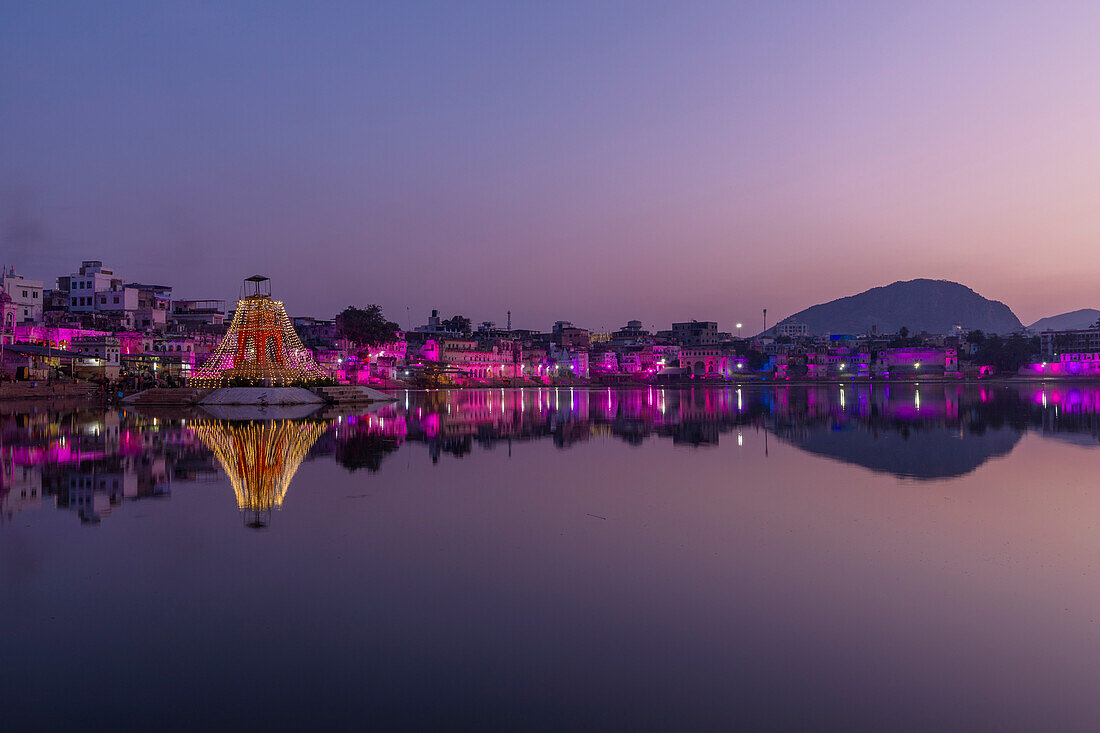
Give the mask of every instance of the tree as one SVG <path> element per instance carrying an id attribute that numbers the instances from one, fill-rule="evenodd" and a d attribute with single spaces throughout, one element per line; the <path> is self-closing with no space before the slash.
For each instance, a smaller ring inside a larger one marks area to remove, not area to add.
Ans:
<path id="1" fill-rule="evenodd" d="M 1028 363 L 1033 355 L 1038 352 L 1039 346 L 1037 339 L 1028 339 L 1019 334 L 1014 334 L 1006 340 L 997 335 L 986 336 L 974 357 L 975 362 L 981 365 L 992 365 L 1000 372 L 1010 373 L 1016 371 L 1022 366 Z"/>
<path id="2" fill-rule="evenodd" d="M 398 324 L 385 319 L 380 306 L 372 304 L 363 309 L 350 306 L 343 311 L 337 318 L 338 327 L 346 338 L 362 347 L 368 347 L 377 346 L 395 341 L 397 333 L 400 329 Z"/>
<path id="3" fill-rule="evenodd" d="M 909 338 L 909 330 L 906 326 L 902 326 L 898 331 L 895 337 L 888 344 L 890 348 L 901 348 L 911 346 L 912 344 Z"/>
<path id="4" fill-rule="evenodd" d="M 746 362 L 750 371 L 758 371 L 762 370 L 767 362 L 767 359 L 764 354 L 756 350 L 751 349 L 746 352 Z"/>
<path id="5" fill-rule="evenodd" d="M 807 365 L 803 363 L 793 363 L 788 365 L 786 373 L 789 378 L 799 379 L 807 376 L 809 371 Z"/>
<path id="6" fill-rule="evenodd" d="M 389 454 L 394 452 L 398 449 L 397 440 L 377 435 L 357 434 L 349 438 L 343 443 L 337 445 L 336 454 L 337 461 L 350 472 L 354 472 L 359 469 L 364 468 L 373 473 L 379 470 L 383 459 Z"/>

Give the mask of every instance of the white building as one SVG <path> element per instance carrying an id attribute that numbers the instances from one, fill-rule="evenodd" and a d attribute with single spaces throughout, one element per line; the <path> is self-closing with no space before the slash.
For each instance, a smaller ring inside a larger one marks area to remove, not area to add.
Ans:
<path id="1" fill-rule="evenodd" d="M 779 337 L 802 338 L 808 336 L 808 328 L 807 324 L 798 322 L 786 322 L 775 325 L 775 335 Z"/>
<path id="2" fill-rule="evenodd" d="M 43 310 L 43 282 L 26 279 L 15 272 L 13 266 L 3 273 L 0 284 L 12 299 L 17 306 L 16 315 L 16 322 L 35 321 L 41 321 Z"/>
<path id="3" fill-rule="evenodd" d="M 116 285 L 107 290 L 98 292 L 93 296 L 96 300 L 95 311 L 112 315 L 118 318 L 128 329 L 136 326 L 134 315 L 139 307 L 139 291 L 132 287 Z"/>
<path id="4" fill-rule="evenodd" d="M 122 287 L 123 281 L 114 275 L 113 270 L 104 268 L 101 261 L 83 261 L 79 272 L 59 279 L 60 289 L 64 290 L 65 280 L 68 285 L 70 312 L 83 313 L 93 312 L 97 309 L 96 294 L 100 292 L 110 290 L 113 286 Z"/>

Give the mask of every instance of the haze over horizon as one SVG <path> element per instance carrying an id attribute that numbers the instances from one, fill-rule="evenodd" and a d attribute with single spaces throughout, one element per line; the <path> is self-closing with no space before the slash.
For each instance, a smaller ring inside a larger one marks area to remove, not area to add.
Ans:
<path id="1" fill-rule="evenodd" d="M 179 298 L 235 298 L 241 278 L 262 271 L 293 314 L 329 317 L 345 306 L 378 302 L 401 327 L 423 323 L 430 309 L 502 323 L 509 308 L 517 327 L 544 328 L 558 318 L 603 331 L 636 317 L 648 326 L 695 318 L 757 331 L 764 306 L 771 324 L 806 307 L 902 279 L 949 279 L 1010 306 L 1023 322 L 1098 304 L 1100 214 L 1095 205 L 1100 169 L 1100 7 L 1093 3 L 818 3 L 555 4 L 339 3 L 94 3 L 39 2 L 0 7 L 0 261 L 48 284 L 86 259 L 101 259 L 129 280 L 167 282 Z"/>

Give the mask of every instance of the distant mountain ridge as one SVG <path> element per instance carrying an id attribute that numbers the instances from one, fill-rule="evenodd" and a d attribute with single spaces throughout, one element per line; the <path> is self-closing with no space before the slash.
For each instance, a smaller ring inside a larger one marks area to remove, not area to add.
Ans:
<path id="1" fill-rule="evenodd" d="M 873 327 L 877 327 L 879 333 L 893 333 L 906 326 L 910 332 L 951 333 L 957 324 L 968 330 L 979 329 L 988 333 L 1006 334 L 1023 329 L 1023 325 L 1007 304 L 985 298 L 966 286 L 946 280 L 915 279 L 870 289 L 858 294 L 815 305 L 781 320 L 777 325 L 790 322 L 806 323 L 810 334 L 842 333 L 857 334 L 871 333 Z"/>
<path id="2" fill-rule="evenodd" d="M 1100 310 L 1089 308 L 1085 308 L 1041 319 L 1028 326 L 1029 330 L 1036 333 L 1046 330 L 1072 330 L 1089 328 L 1100 319 Z"/>

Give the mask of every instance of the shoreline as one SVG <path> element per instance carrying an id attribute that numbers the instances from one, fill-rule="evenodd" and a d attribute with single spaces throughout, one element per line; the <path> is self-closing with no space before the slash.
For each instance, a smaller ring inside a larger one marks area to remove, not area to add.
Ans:
<path id="1" fill-rule="evenodd" d="M 446 391 L 571 389 L 627 390 L 680 389 L 690 388 L 711 389 L 752 386 L 771 387 L 808 387 L 857 385 L 862 386 L 890 386 L 932 384 L 991 385 L 1029 385 L 1060 384 L 1100 385 L 1100 377 L 1055 377 L 1006 376 L 1001 377 L 967 378 L 930 377 L 926 378 L 882 379 L 855 378 L 844 380 L 779 380 L 750 377 L 742 380 L 686 380 L 673 382 L 605 384 L 590 381 L 562 382 L 551 384 L 512 384 L 454 385 L 431 387 L 391 384 L 370 386 L 382 393 Z M 8 403 L 25 401 L 34 403 L 46 400 L 66 400 L 111 403 L 118 401 L 115 393 L 104 394 L 87 385 L 79 383 L 66 383 L 59 385 L 14 382 L 0 385 L 0 402 Z M 160 388 L 160 389 L 186 391 L 188 387 Z"/>
<path id="2" fill-rule="evenodd" d="M 742 380 L 709 380 L 648 383 L 603 384 L 596 382 L 564 382 L 542 385 L 521 384 L 467 385 L 430 387 L 416 386 L 374 386 L 381 391 L 408 392 L 500 390 L 575 388 L 629 390 L 701 388 L 722 388 L 752 386 L 841 386 L 850 385 L 887 386 L 933 384 L 953 384 L 976 385 L 992 384 L 1001 385 L 1016 384 L 1020 385 L 1054 383 L 1061 384 L 1092 384 L 1100 386 L 1100 377 L 1004 377 L 958 378 L 931 377 L 922 379 L 899 379 L 801 380 L 781 380 L 750 378 Z"/>

